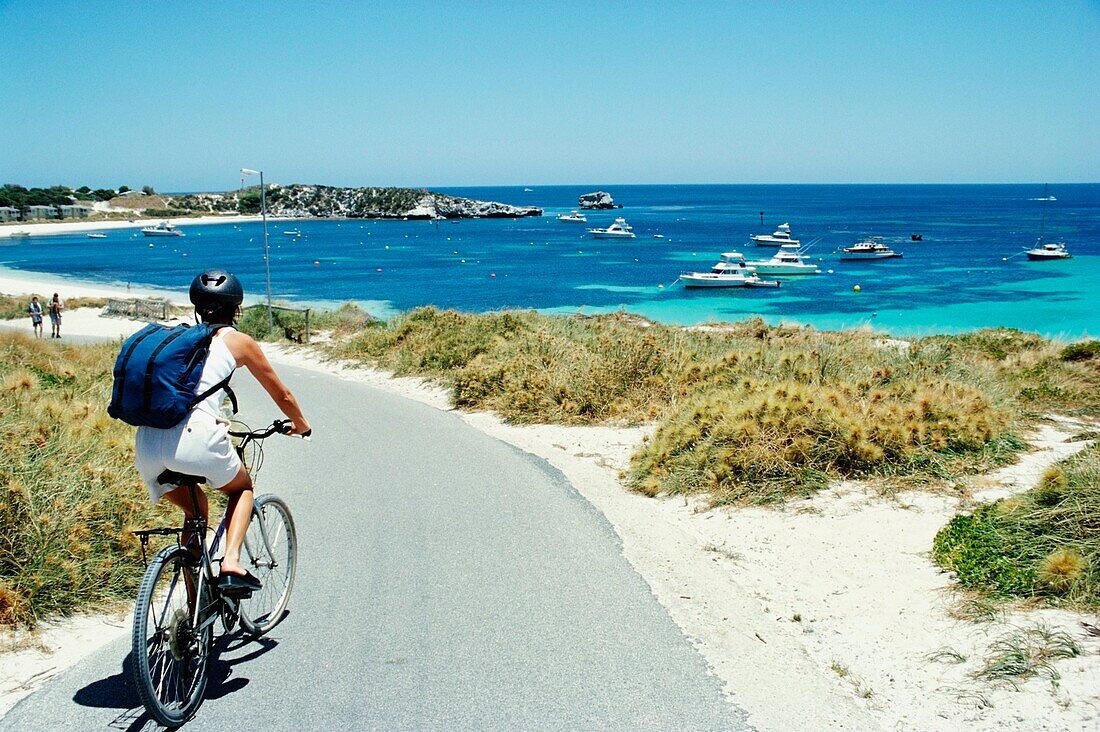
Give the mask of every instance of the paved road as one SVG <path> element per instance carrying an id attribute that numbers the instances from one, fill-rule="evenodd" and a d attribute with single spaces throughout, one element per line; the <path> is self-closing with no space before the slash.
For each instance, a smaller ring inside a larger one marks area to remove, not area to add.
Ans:
<path id="1" fill-rule="evenodd" d="M 275 437 L 269 440 L 259 488 L 284 495 L 294 511 L 301 544 L 297 582 L 289 616 L 270 636 L 254 643 L 234 636 L 221 644 L 205 703 L 187 730 L 416 729 L 641 729 L 712 730 L 745 729 L 742 715 L 722 698 L 717 681 L 621 555 L 618 539 L 603 517 L 546 464 L 470 428 L 453 415 L 365 387 L 305 370 L 281 370 L 310 415 L 317 437 L 309 443 Z M 129 637 L 106 647 L 20 703 L 0 723 L 0 730 L 135 730 L 156 728 L 144 715 L 130 680 Z M 240 375 L 238 390 L 249 422 L 256 427 L 277 415 L 248 375 Z"/>

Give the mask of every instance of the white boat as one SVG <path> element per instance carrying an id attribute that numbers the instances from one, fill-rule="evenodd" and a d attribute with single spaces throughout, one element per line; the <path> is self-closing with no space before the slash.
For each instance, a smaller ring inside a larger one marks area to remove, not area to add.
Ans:
<path id="1" fill-rule="evenodd" d="M 140 229 L 142 234 L 149 237 L 158 236 L 184 236 L 183 232 L 166 221 L 153 226 Z"/>
<path id="2" fill-rule="evenodd" d="M 890 258 L 902 258 L 902 254 L 894 251 L 884 244 L 881 237 L 868 237 L 850 247 L 843 248 L 840 260 L 844 261 L 889 259 Z"/>
<path id="3" fill-rule="evenodd" d="M 587 223 L 587 218 L 583 213 L 579 213 L 576 209 L 567 214 L 559 214 L 557 217 L 558 220 L 564 222 Z"/>
<path id="4" fill-rule="evenodd" d="M 1064 242 L 1043 242 L 1048 207 L 1044 205 L 1039 234 L 1034 247 L 1026 251 L 1029 260 L 1036 261 L 1067 259 L 1072 257 L 1065 248 Z M 1034 200 L 1045 201 L 1056 201 L 1054 197 L 1049 194 L 1048 186 L 1044 186 L 1044 196 Z"/>
<path id="5" fill-rule="evenodd" d="M 754 235 L 749 238 L 758 246 L 781 246 L 785 244 L 800 244 L 800 240 L 792 238 L 790 226 L 787 222 L 779 226 L 777 230 L 770 235 Z"/>
<path id="6" fill-rule="evenodd" d="M 107 238 L 107 235 L 103 233 L 94 233 L 87 233 L 87 238 L 99 239 L 103 239 Z"/>
<path id="7" fill-rule="evenodd" d="M 709 272 L 682 272 L 679 279 L 686 287 L 779 287 L 780 282 L 772 280 L 762 280 L 752 267 L 748 266 L 743 255 L 738 252 L 728 252 L 722 254 L 719 261 L 713 266 Z"/>
<path id="8" fill-rule="evenodd" d="M 1041 242 L 1037 242 L 1035 247 L 1027 251 L 1027 256 L 1029 260 L 1037 261 L 1061 259 L 1067 259 L 1072 257 L 1066 249 L 1064 243 L 1059 242 L 1042 244 Z"/>
<path id="9" fill-rule="evenodd" d="M 594 238 L 601 239 L 624 238 L 635 238 L 632 228 L 623 218 L 619 217 L 609 226 L 605 228 L 599 228 L 589 229 L 588 233 L 592 234 Z"/>
<path id="10" fill-rule="evenodd" d="M 816 265 L 805 261 L 803 257 L 798 244 L 784 244 L 769 260 L 762 260 L 748 261 L 747 265 L 755 269 L 757 275 L 767 275 L 778 276 L 819 274 L 820 270 Z"/>
<path id="11" fill-rule="evenodd" d="M 287 236 L 300 237 L 302 233 L 298 230 L 295 229 L 291 230 L 286 230 L 281 233 Z"/>

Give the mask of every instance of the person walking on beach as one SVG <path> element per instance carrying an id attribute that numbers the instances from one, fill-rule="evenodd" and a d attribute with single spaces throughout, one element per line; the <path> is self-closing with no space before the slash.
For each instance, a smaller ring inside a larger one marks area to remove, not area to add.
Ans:
<path id="1" fill-rule="evenodd" d="M 60 333 L 61 319 L 64 306 L 63 302 L 59 297 L 58 293 L 55 292 L 48 306 L 52 329 L 51 338 L 61 338 Z"/>
<path id="2" fill-rule="evenodd" d="M 37 296 L 33 296 L 30 304 L 26 310 L 31 315 L 32 327 L 36 338 L 41 338 L 43 330 L 43 309 Z"/>

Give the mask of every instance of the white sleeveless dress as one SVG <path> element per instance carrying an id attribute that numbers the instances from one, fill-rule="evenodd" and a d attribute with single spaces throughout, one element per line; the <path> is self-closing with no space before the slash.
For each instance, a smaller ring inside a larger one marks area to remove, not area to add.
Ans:
<path id="1" fill-rule="evenodd" d="M 166 469 L 188 474 L 204 476 L 211 487 L 220 488 L 229 483 L 238 473 L 241 463 L 228 435 L 228 421 L 222 417 L 220 408 L 225 392 L 219 389 L 197 405 L 188 417 L 178 425 L 167 429 L 139 427 L 135 438 L 135 464 L 148 489 L 152 503 L 158 502 L 162 496 L 177 486 L 158 484 L 157 477 Z M 218 332 L 212 341 L 196 393 L 200 394 L 232 374 L 237 365 L 223 338 L 227 328 Z"/>

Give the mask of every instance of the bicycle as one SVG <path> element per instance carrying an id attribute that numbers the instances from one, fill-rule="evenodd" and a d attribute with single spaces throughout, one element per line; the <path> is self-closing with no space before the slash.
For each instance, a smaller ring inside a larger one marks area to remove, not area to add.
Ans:
<path id="1" fill-rule="evenodd" d="M 157 528 L 133 532 L 141 541 L 143 560 L 148 562 L 136 599 L 132 640 L 133 673 L 142 703 L 155 721 L 167 727 L 178 727 L 192 718 L 203 701 L 214 636 L 214 624 L 220 619 L 225 635 L 233 632 L 238 621 L 244 631 L 257 638 L 273 629 L 284 617 L 293 585 L 296 565 L 297 539 L 293 519 L 286 501 L 270 493 L 255 497 L 250 523 L 241 549 L 241 562 L 260 579 L 263 588 L 257 592 L 235 593 L 220 589 L 213 564 L 226 528 L 225 514 L 207 547 L 207 522 L 199 512 L 198 491 L 205 478 L 166 470 L 157 478 L 161 483 L 187 486 L 197 516 L 178 528 Z M 240 441 L 236 448 L 243 462 L 247 448 L 254 447 L 255 457 L 247 467 L 254 475 L 262 462 L 262 441 L 276 432 L 286 434 L 291 422 L 277 419 L 267 429 L 228 433 Z M 146 560 L 146 549 L 151 536 L 174 536 L 177 541 Z"/>

